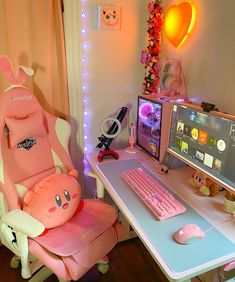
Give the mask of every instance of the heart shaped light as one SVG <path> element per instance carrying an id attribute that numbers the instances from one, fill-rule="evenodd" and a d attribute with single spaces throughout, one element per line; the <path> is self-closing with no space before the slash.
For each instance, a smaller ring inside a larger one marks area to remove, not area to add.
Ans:
<path id="1" fill-rule="evenodd" d="M 167 37 L 170 42 L 176 47 L 177 47 L 181 46 L 183 42 L 184 42 L 191 31 L 194 24 L 195 18 L 195 11 L 193 6 L 188 2 L 183 2 L 177 5 L 173 5 L 168 8 L 165 15 L 164 25 L 164 29 Z"/>

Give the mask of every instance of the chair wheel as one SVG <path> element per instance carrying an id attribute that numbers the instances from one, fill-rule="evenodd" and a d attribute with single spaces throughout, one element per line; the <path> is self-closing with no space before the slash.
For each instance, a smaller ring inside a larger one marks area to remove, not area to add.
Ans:
<path id="1" fill-rule="evenodd" d="M 20 263 L 20 258 L 16 256 L 15 256 L 11 259 L 10 266 L 11 268 L 15 269 L 19 267 Z"/>
<path id="2" fill-rule="evenodd" d="M 103 274 L 104 274 L 108 271 L 109 267 L 109 265 L 107 264 L 99 264 L 98 266 L 98 270 Z"/>

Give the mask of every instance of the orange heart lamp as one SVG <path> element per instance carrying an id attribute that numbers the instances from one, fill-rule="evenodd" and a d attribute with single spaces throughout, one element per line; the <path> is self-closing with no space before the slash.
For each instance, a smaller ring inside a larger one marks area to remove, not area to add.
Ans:
<path id="1" fill-rule="evenodd" d="M 186 39 L 190 33 L 193 27 L 195 20 L 195 11 L 194 7 L 191 3 L 187 2 L 183 2 L 177 5 L 171 5 L 167 10 L 165 15 L 164 26 L 165 32 L 168 39 L 176 48 L 180 47 Z"/>

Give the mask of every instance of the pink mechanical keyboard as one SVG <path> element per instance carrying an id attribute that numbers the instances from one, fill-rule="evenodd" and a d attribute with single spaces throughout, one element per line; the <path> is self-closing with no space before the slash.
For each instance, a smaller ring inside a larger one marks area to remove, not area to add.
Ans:
<path id="1" fill-rule="evenodd" d="M 170 193 L 163 187 L 157 181 L 141 168 L 138 168 L 126 171 L 122 175 L 122 177 L 126 182 L 134 191 L 148 207 L 159 220 L 163 220 L 169 218 L 186 211 L 186 208 Z"/>

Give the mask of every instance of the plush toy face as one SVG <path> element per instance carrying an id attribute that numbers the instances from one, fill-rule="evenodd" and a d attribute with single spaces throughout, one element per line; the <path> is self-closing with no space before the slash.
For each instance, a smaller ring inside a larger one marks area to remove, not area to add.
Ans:
<path id="1" fill-rule="evenodd" d="M 35 218 L 39 220 L 46 228 L 53 228 L 61 225 L 68 221 L 73 215 L 78 207 L 80 199 L 80 186 L 76 178 L 76 172 L 74 175 L 74 169 L 69 175 L 63 174 L 53 174 L 34 186 L 34 188 L 26 193 L 23 200 L 24 204 L 23 210 L 31 215 Z"/>
<path id="2" fill-rule="evenodd" d="M 194 175 L 194 180 L 197 187 L 204 186 L 206 185 L 207 177 L 204 175 L 198 172 L 197 171 Z"/>

